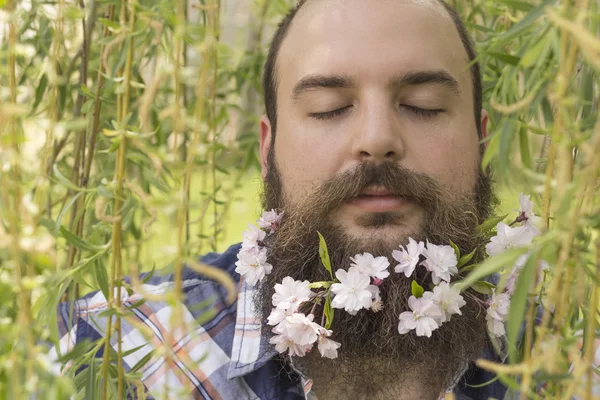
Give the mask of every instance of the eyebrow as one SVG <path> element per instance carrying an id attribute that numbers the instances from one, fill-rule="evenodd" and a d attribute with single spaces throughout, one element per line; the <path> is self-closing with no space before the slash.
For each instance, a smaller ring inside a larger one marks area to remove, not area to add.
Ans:
<path id="1" fill-rule="evenodd" d="M 451 90 L 455 95 L 459 96 L 461 92 L 459 82 L 447 71 L 442 69 L 440 70 L 432 70 L 410 71 L 402 75 L 397 75 L 390 80 L 390 86 L 395 87 L 400 87 L 410 85 L 420 85 L 431 84 L 443 86 Z"/>
<path id="2" fill-rule="evenodd" d="M 309 75 L 297 82 L 292 91 L 292 98 L 295 102 L 304 92 L 326 88 L 351 88 L 356 86 L 356 82 L 352 77 L 341 75 Z"/>
<path id="3" fill-rule="evenodd" d="M 430 84 L 439 85 L 448 88 L 457 96 L 461 93 L 460 86 L 457 80 L 446 70 L 441 69 L 439 70 L 432 70 L 410 71 L 404 74 L 394 76 L 390 81 L 390 86 L 393 87 L 413 86 Z M 346 89 L 356 87 L 356 82 L 352 77 L 343 75 L 309 75 L 297 82 L 292 91 L 292 98 L 295 102 L 303 93 L 314 90 L 321 89 L 341 88 Z"/>

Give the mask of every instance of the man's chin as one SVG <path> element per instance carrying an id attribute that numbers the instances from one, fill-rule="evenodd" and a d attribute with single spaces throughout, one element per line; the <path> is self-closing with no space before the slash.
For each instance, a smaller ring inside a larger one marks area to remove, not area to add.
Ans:
<path id="1" fill-rule="evenodd" d="M 390 251 L 407 242 L 409 237 L 418 238 L 422 236 L 421 212 L 408 214 L 402 213 L 354 213 L 350 214 L 342 213 L 336 221 L 338 225 L 348 238 L 363 244 L 359 247 L 368 248 L 370 244 L 377 248 L 384 246 L 390 249 Z"/>

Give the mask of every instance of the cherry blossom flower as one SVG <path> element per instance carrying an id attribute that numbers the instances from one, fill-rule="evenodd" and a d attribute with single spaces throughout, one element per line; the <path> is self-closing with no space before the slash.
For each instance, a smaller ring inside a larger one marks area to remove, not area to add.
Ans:
<path id="1" fill-rule="evenodd" d="M 409 238 L 409 242 L 405 249 L 405 246 L 400 246 L 401 250 L 392 250 L 392 257 L 400 263 L 395 268 L 395 273 L 404 273 L 406 277 L 410 277 L 413 273 L 420 259 L 420 255 L 423 253 L 425 244 L 421 241 L 417 243 L 413 238 Z"/>
<path id="2" fill-rule="evenodd" d="M 509 312 L 510 302 L 510 297 L 508 293 L 496 294 L 494 289 L 488 308 L 486 316 L 488 331 L 494 336 L 499 337 L 505 335 L 505 331 L 504 322 Z"/>
<path id="3" fill-rule="evenodd" d="M 288 352 L 290 356 L 304 357 L 308 351 L 312 349 L 313 344 L 307 345 L 300 345 L 296 343 L 289 337 L 284 334 L 279 334 L 270 338 L 269 342 L 275 345 L 275 349 L 280 353 Z"/>
<path id="4" fill-rule="evenodd" d="M 411 296 L 408 301 L 411 311 L 402 312 L 399 317 L 400 321 L 398 327 L 399 334 L 405 334 L 412 330 L 416 330 L 416 335 L 431 337 L 433 331 L 439 327 L 438 321 L 441 319 L 442 312 L 440 310 L 434 303 L 431 295 L 418 298 Z"/>
<path id="5" fill-rule="evenodd" d="M 540 231 L 538 227 L 542 219 L 534 214 L 533 210 L 534 204 L 530 199 L 530 195 L 526 195 L 521 192 L 519 196 L 520 209 L 518 210 L 519 214 L 516 221 L 524 223 L 522 226 L 525 226 L 531 230 L 537 235 L 539 235 Z"/>
<path id="6" fill-rule="evenodd" d="M 525 265 L 529 257 L 529 253 L 520 256 L 517 259 L 506 282 L 505 291 L 511 296 L 516 288 L 517 279 L 521 271 Z"/>
<path id="7" fill-rule="evenodd" d="M 371 292 L 372 298 L 371 300 L 372 302 L 370 307 L 371 311 L 376 312 L 374 313 L 381 311 L 383 308 L 383 303 L 381 299 L 379 286 L 374 285 L 369 285 L 367 288 L 368 291 Z"/>
<path id="8" fill-rule="evenodd" d="M 283 216 L 283 212 L 278 214 L 274 209 L 270 211 L 265 211 L 257 222 L 258 226 L 262 229 L 266 230 L 272 233 L 276 231 L 280 224 Z"/>
<path id="9" fill-rule="evenodd" d="M 301 313 L 295 313 L 285 318 L 284 323 L 281 323 L 274 328 L 272 332 L 286 336 L 295 343 L 302 346 L 310 345 L 317 341 L 319 334 L 323 328 L 313 321 L 314 317 L 313 313 L 307 316 Z"/>
<path id="10" fill-rule="evenodd" d="M 298 310 L 290 309 L 292 308 L 286 309 L 273 308 L 271 313 L 270 314 L 267 319 L 267 324 L 270 325 L 274 326 L 279 324 L 284 321 L 287 317 L 292 315 Z"/>
<path id="11" fill-rule="evenodd" d="M 266 236 L 266 233 L 255 226 L 249 223 L 249 229 L 243 232 L 243 239 L 241 251 L 249 253 L 259 253 L 263 248 L 263 242 Z"/>
<path id="12" fill-rule="evenodd" d="M 457 314 L 462 315 L 460 308 L 464 306 L 466 302 L 460 294 L 458 290 L 451 286 L 446 282 L 441 282 L 440 284 L 434 287 L 433 292 L 432 299 L 435 305 L 440 309 L 441 313 L 440 324 L 445 322 L 450 321 L 452 315 Z"/>
<path id="13" fill-rule="evenodd" d="M 497 235 L 491 238 L 489 243 L 486 246 L 486 251 L 491 257 L 502 253 L 510 248 L 526 246 L 531 243 L 536 235 L 533 231 L 526 226 L 521 226 L 512 228 L 502 222 L 497 224 Z"/>
<path id="14" fill-rule="evenodd" d="M 338 357 L 337 349 L 342 346 L 340 343 L 327 338 L 325 335 L 321 335 L 318 340 L 318 349 L 322 357 L 334 359 Z"/>
<path id="15" fill-rule="evenodd" d="M 390 275 L 388 268 L 390 264 L 388 258 L 383 256 L 375 257 L 371 253 L 358 254 L 351 258 L 352 264 L 350 265 L 357 267 L 360 272 L 373 278 L 382 280 L 386 278 Z"/>
<path id="16" fill-rule="evenodd" d="M 340 283 L 334 283 L 331 287 L 331 292 L 335 294 L 331 304 L 333 308 L 343 308 L 352 315 L 356 314 L 359 309 L 372 307 L 372 292 L 374 285 L 370 285 L 370 279 L 368 275 L 361 273 L 357 267 L 350 267 L 348 271 L 340 269 L 336 271 L 336 276 Z"/>
<path id="17" fill-rule="evenodd" d="M 423 252 L 426 258 L 423 264 L 428 270 L 432 272 L 432 279 L 434 284 L 438 284 L 442 280 L 448 282 L 451 280 L 451 276 L 458 273 L 456 255 L 453 248 L 447 245 L 435 245 L 427 241 L 427 246 Z"/>
<path id="18" fill-rule="evenodd" d="M 241 250 L 237 256 L 239 260 L 235 263 L 236 267 L 235 271 L 244 277 L 247 283 L 252 286 L 256 285 L 261 280 L 272 271 L 272 265 L 267 262 L 267 251 L 263 248 L 258 253 L 248 252 Z"/>
<path id="19" fill-rule="evenodd" d="M 304 281 L 297 281 L 290 277 L 285 277 L 280 284 L 275 284 L 275 292 L 272 297 L 272 302 L 273 306 L 279 309 L 286 310 L 290 309 L 297 310 L 300 304 L 310 299 L 313 294 L 309 287 L 310 282 L 306 280 Z"/>

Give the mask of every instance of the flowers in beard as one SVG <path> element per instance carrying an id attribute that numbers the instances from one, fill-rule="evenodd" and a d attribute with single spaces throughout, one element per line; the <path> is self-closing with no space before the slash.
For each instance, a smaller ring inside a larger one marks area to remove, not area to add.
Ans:
<path id="1" fill-rule="evenodd" d="M 494 289 L 490 300 L 486 315 L 488 330 L 492 336 L 499 337 L 505 335 L 505 330 L 504 323 L 509 311 L 510 303 L 510 296 L 507 292 L 498 294 L 496 294 Z"/>
<path id="2" fill-rule="evenodd" d="M 431 337 L 432 333 L 446 322 L 450 321 L 451 317 L 456 314 L 462 315 L 461 309 L 466 303 L 459 290 L 449 283 L 452 276 L 458 273 L 459 260 L 457 254 L 459 250 L 447 245 L 436 245 L 429 242 L 425 243 L 410 238 L 407 247 L 400 246 L 401 250 L 394 250 L 392 256 L 400 263 L 395 267 L 395 272 L 403 274 L 408 278 L 412 277 L 417 267 L 422 264 L 431 276 L 431 283 L 426 284 L 433 291 L 427 291 L 415 280 L 411 281 L 412 295 L 408 301 L 409 311 L 402 312 L 399 316 L 398 333 L 405 334 L 414 331 L 417 336 Z M 472 253 L 461 259 L 464 264 L 472 257 Z"/>
<path id="3" fill-rule="evenodd" d="M 347 270 L 337 270 L 335 275 L 339 282 L 332 285 L 331 290 L 335 297 L 333 298 L 332 305 L 333 308 L 342 308 L 351 315 L 355 315 L 359 310 L 371 308 L 374 298 L 379 294 L 379 288 L 375 285 L 371 285 L 371 279 L 368 275 L 361 273 L 357 267 L 351 267 Z"/>
<path id="4" fill-rule="evenodd" d="M 279 213 L 274 209 L 270 211 L 265 211 L 257 222 L 258 226 L 262 229 L 269 233 L 274 233 L 278 228 L 281 222 L 283 216 L 283 212 Z"/>
<path id="5" fill-rule="evenodd" d="M 395 268 L 395 273 L 404 273 L 407 278 L 411 276 L 420 261 L 420 257 L 424 250 L 424 242 L 416 242 L 413 238 L 409 238 L 409 242 L 405 249 L 405 246 L 400 246 L 401 250 L 392 250 L 392 257 L 400 263 Z"/>
<path id="6" fill-rule="evenodd" d="M 448 245 L 435 245 L 427 241 L 427 245 L 423 252 L 425 259 L 422 264 L 432 273 L 432 282 L 437 285 L 442 281 L 450 282 L 452 275 L 458 273 L 457 263 L 458 263 L 457 257 L 454 249 Z"/>
<path id="7" fill-rule="evenodd" d="M 316 342 L 321 357 L 336 358 L 341 344 L 331 338 L 333 333 L 330 329 L 333 319 L 335 309 L 343 309 L 354 316 L 359 310 L 366 309 L 377 313 L 383 306 L 378 285 L 389 276 L 389 260 L 385 257 L 376 257 L 369 253 L 358 254 L 350 258 L 351 264 L 349 270 L 339 269 L 335 271 L 335 278 L 324 237 L 319 234 L 319 252 L 322 264 L 331 279 L 319 282 L 297 281 L 290 277 L 286 277 L 274 287 L 275 291 L 272 297 L 273 308 L 266 322 L 274 327 L 271 331 L 275 334 L 270 340 L 278 352 L 301 357 L 311 350 Z M 321 317 L 320 324 L 314 321 L 319 312 Z"/>
<path id="8" fill-rule="evenodd" d="M 530 199 L 531 195 L 525 195 L 524 193 L 520 193 L 519 198 L 520 209 L 518 210 L 519 214 L 515 220 L 523 225 L 521 225 L 531 230 L 535 235 L 539 235 L 540 231 L 539 226 L 541 223 L 541 218 L 535 215 L 533 210 L 534 204 Z"/>
<path id="9" fill-rule="evenodd" d="M 278 214 L 274 209 L 263 213 L 258 222 L 261 227 L 267 231 L 260 229 L 250 223 L 249 228 L 243 234 L 243 239 L 241 248 L 237 255 L 238 261 L 235 263 L 236 267 L 235 271 L 241 275 L 249 285 L 254 286 L 272 271 L 272 265 L 267 262 L 266 238 L 274 233 L 280 224 L 283 213 Z"/>
<path id="10" fill-rule="evenodd" d="M 398 330 L 400 334 L 405 334 L 415 329 L 417 336 L 424 336 L 431 337 L 433 331 L 439 328 L 442 315 L 440 308 L 434 303 L 431 292 L 425 292 L 419 299 L 413 295 L 409 298 L 408 303 L 411 311 L 406 311 L 400 314 L 399 319 Z"/>

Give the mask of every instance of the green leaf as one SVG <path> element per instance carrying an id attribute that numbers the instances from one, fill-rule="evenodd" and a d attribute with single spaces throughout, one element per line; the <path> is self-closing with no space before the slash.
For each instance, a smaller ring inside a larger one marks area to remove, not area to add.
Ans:
<path id="1" fill-rule="evenodd" d="M 57 164 L 53 164 L 53 171 L 55 176 L 60 183 L 68 189 L 78 192 L 93 192 L 96 190 L 94 189 L 86 189 L 78 187 L 75 185 L 61 174 L 57 166 Z"/>
<path id="2" fill-rule="evenodd" d="M 484 155 L 482 162 L 482 168 L 485 169 L 496 155 L 500 146 L 500 139 L 501 135 L 497 133 L 492 135 L 489 141 L 486 149 Z"/>
<path id="3" fill-rule="evenodd" d="M 532 161 L 530 151 L 527 126 L 523 125 L 519 131 L 520 150 L 521 158 L 523 164 L 527 169 L 532 169 Z"/>
<path id="4" fill-rule="evenodd" d="M 129 372 L 133 373 L 137 371 L 150 361 L 150 359 L 154 356 L 155 352 L 155 350 L 151 350 L 150 352 L 143 357 L 135 364 Z"/>
<path id="5" fill-rule="evenodd" d="M 95 358 L 91 356 L 89 364 L 87 368 L 87 374 L 88 378 L 86 388 L 86 397 L 85 395 L 86 400 L 93 400 L 97 398 L 96 393 L 97 393 L 95 385 L 96 381 L 96 367 Z"/>
<path id="6" fill-rule="evenodd" d="M 324 288 L 326 289 L 330 287 L 333 282 L 323 281 L 319 282 L 316 282 L 309 284 L 309 288 L 314 289 L 320 288 Z"/>
<path id="7" fill-rule="evenodd" d="M 70 198 L 58 215 L 56 221 L 54 225 L 54 229 L 55 234 L 57 234 L 62 224 L 62 220 L 65 214 L 73 205 L 83 193 L 84 192 L 79 192 Z"/>
<path id="8" fill-rule="evenodd" d="M 535 9 L 531 11 L 528 15 L 509 29 L 494 39 L 495 42 L 500 42 L 504 43 L 508 42 L 522 34 L 525 31 L 533 27 L 537 19 L 542 16 L 545 12 L 546 5 L 546 1 Z"/>
<path id="9" fill-rule="evenodd" d="M 334 310 L 332 306 L 331 305 L 331 293 L 328 293 L 325 304 L 324 309 L 324 313 L 326 318 L 325 329 L 329 329 L 331 327 L 334 317 Z"/>
<path id="10" fill-rule="evenodd" d="M 458 262 L 457 268 L 459 268 L 459 269 L 468 263 L 473 257 L 477 251 L 477 248 L 470 253 L 461 257 L 460 258 Z"/>
<path id="11" fill-rule="evenodd" d="M 481 280 L 474 283 L 471 287 L 474 290 L 482 294 L 488 295 L 492 295 L 492 291 L 496 286 L 489 282 Z"/>
<path id="12" fill-rule="evenodd" d="M 507 318 L 507 339 L 509 347 L 509 357 L 512 363 L 517 363 L 517 342 L 518 338 L 526 312 L 527 301 L 531 284 L 538 258 L 538 252 L 535 252 L 529 256 L 526 264 L 518 276 L 516 288 L 512 295 L 509 311 Z"/>
<path id="13" fill-rule="evenodd" d="M 478 228 L 479 232 L 483 233 L 491 231 L 492 229 L 496 227 L 498 223 L 502 222 L 509 215 L 507 214 L 503 215 L 505 216 L 493 216 L 489 218 L 481 224 Z"/>
<path id="14" fill-rule="evenodd" d="M 514 56 L 509 54 L 496 52 L 492 51 L 485 51 L 487 52 L 485 53 L 494 58 L 514 66 L 518 65 L 521 59 L 520 57 Z"/>
<path id="15" fill-rule="evenodd" d="M 99 259 L 96 259 L 95 262 L 95 269 L 94 267 L 95 278 L 99 288 L 104 295 L 107 300 L 109 297 L 109 280 L 107 272 L 105 267 L 101 264 Z"/>
<path id="16" fill-rule="evenodd" d="M 417 298 L 419 298 L 423 296 L 424 291 L 423 287 L 418 284 L 414 279 L 411 284 L 411 289 L 412 295 L 416 297 Z"/>
<path id="17" fill-rule="evenodd" d="M 47 75 L 43 74 L 38 83 L 36 87 L 34 103 L 32 107 L 31 114 L 34 114 L 42 99 L 47 87 L 48 81 Z"/>
<path id="18" fill-rule="evenodd" d="M 495 256 L 489 258 L 472 271 L 464 280 L 459 282 L 455 285 L 458 290 L 462 292 L 478 281 L 499 271 L 506 266 L 512 266 L 518 257 L 526 252 L 528 248 L 514 248 Z"/>
<path id="19" fill-rule="evenodd" d="M 319 237 L 319 253 L 321 261 L 326 270 L 328 271 L 332 279 L 334 279 L 333 276 L 331 264 L 329 255 L 326 243 L 324 238 L 320 232 L 317 232 Z"/>
<path id="20" fill-rule="evenodd" d="M 82 250 L 87 251 L 102 251 L 106 250 L 107 246 L 99 246 L 91 244 L 75 235 L 66 228 L 63 225 L 60 229 L 61 235 L 66 239 L 68 243 L 77 247 Z"/>
<path id="21" fill-rule="evenodd" d="M 460 249 L 458 247 L 452 240 L 450 240 L 450 244 L 451 246 L 454 250 L 456 257 L 456 258 L 458 261 L 461 257 Z"/>

